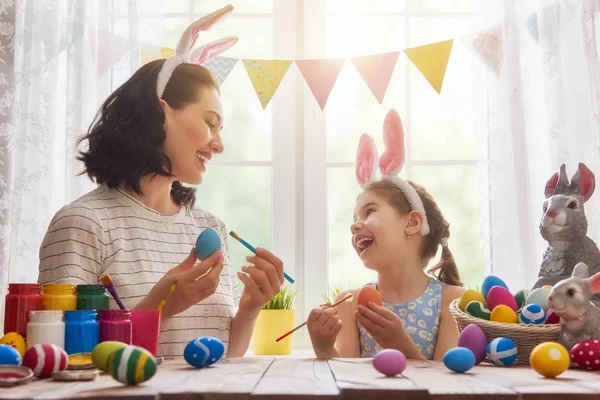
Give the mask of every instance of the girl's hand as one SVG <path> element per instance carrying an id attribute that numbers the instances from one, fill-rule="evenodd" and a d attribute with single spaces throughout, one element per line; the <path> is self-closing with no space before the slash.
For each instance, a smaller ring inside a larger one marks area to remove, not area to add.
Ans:
<path id="1" fill-rule="evenodd" d="M 277 257 L 265 249 L 257 248 L 257 255 L 246 257 L 247 261 L 254 264 L 253 266 L 243 266 L 241 271 L 237 274 L 239 278 L 244 284 L 244 288 L 240 300 L 240 309 L 244 309 L 257 312 L 273 298 L 279 292 L 284 279 L 283 269 L 283 262 Z"/>
<path id="2" fill-rule="evenodd" d="M 355 313 L 357 319 L 377 343 L 384 348 L 389 348 L 402 349 L 401 339 L 406 335 L 401 319 L 394 313 L 386 308 L 378 305 L 370 301 L 367 308 L 359 304 Z"/>
<path id="3" fill-rule="evenodd" d="M 342 328 L 342 322 L 340 319 L 336 308 L 327 303 L 320 308 L 316 308 L 311 311 L 307 320 L 307 327 L 315 353 L 318 358 L 326 357 L 334 347 L 338 335 Z"/>

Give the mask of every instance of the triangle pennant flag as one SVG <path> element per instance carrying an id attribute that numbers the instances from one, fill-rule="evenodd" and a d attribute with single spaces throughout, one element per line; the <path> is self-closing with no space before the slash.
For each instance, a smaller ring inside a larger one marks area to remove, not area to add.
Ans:
<path id="1" fill-rule="evenodd" d="M 176 53 L 175 49 L 165 47 L 161 47 L 159 50 L 161 57 L 165 59 L 169 57 L 174 56 Z"/>
<path id="2" fill-rule="evenodd" d="M 323 110 L 335 83 L 344 64 L 345 59 L 313 59 L 311 60 L 296 60 L 296 63 L 310 89 L 322 110 Z"/>
<path id="3" fill-rule="evenodd" d="M 405 54 L 426 79 L 435 90 L 440 95 L 443 83 L 447 66 L 453 45 L 454 39 L 445 41 L 439 42 L 411 48 L 404 50 Z"/>
<path id="4" fill-rule="evenodd" d="M 141 64 L 144 65 L 154 60 L 163 58 L 159 51 L 159 46 L 151 43 L 140 43 L 140 48 Z"/>
<path id="5" fill-rule="evenodd" d="M 472 36 L 469 47 L 472 53 L 476 55 L 482 63 L 488 67 L 498 78 L 501 71 L 503 56 L 502 29 L 502 24 L 495 27 L 488 30 L 481 31 Z"/>
<path id="6" fill-rule="evenodd" d="M 97 77 L 100 78 L 122 58 L 130 49 L 130 44 L 128 39 L 122 36 L 116 35 L 110 32 L 102 30 L 98 30 L 97 43 Z"/>
<path id="7" fill-rule="evenodd" d="M 528 18 L 526 19 L 525 24 L 526 27 L 529 33 L 534 40 L 535 42 L 539 42 L 538 20 L 538 16 L 537 12 L 533 12 L 535 13 L 530 14 Z"/>
<path id="8" fill-rule="evenodd" d="M 225 81 L 239 60 L 235 58 L 217 56 L 205 62 L 203 66 L 210 70 L 214 74 L 218 81 L 220 86 Z"/>
<path id="9" fill-rule="evenodd" d="M 399 55 L 399 51 L 396 52 L 386 53 L 350 58 L 350 60 L 369 88 L 380 104 L 383 100 Z"/>
<path id="10" fill-rule="evenodd" d="M 242 59 L 243 63 L 249 76 L 254 88 L 264 110 L 265 109 L 285 76 L 293 60 L 266 60 Z"/>

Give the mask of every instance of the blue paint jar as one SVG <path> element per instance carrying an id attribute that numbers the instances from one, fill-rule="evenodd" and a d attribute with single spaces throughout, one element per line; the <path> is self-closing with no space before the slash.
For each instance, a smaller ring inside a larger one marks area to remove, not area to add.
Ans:
<path id="1" fill-rule="evenodd" d="M 65 313 L 65 350 L 67 354 L 86 353 L 91 353 L 93 349 L 99 342 L 99 324 L 97 320 L 97 310 L 67 310 Z"/>

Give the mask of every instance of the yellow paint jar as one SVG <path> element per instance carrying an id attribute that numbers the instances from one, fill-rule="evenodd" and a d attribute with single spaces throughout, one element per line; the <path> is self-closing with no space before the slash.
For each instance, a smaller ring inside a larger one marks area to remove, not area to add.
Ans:
<path id="1" fill-rule="evenodd" d="M 43 295 L 42 306 L 43 310 L 60 310 L 64 311 L 69 310 L 76 310 L 77 304 L 76 287 L 72 284 L 44 284 L 42 287 Z"/>

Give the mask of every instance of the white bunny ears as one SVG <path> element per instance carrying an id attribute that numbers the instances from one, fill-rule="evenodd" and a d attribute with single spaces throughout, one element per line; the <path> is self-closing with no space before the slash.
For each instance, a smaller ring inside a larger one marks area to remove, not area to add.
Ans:
<path id="1" fill-rule="evenodd" d="M 421 227 L 421 234 L 426 235 L 430 233 L 430 229 L 423 203 L 414 187 L 397 175 L 401 170 L 403 166 L 405 157 L 404 138 L 404 132 L 400 117 L 395 109 L 391 109 L 385 116 L 383 127 L 384 151 L 380 158 L 378 158 L 377 150 L 373 139 L 369 134 L 365 133 L 360 137 L 356 160 L 355 173 L 358 182 L 361 188 L 365 188 L 369 183 L 375 180 L 378 165 L 383 179 L 389 179 L 396 183 L 406 197 L 412 209 L 420 212 L 423 216 L 423 223 Z"/>
<path id="2" fill-rule="evenodd" d="M 192 50 L 192 48 L 196 42 L 201 31 L 208 31 L 214 26 L 226 19 L 233 11 L 233 5 L 228 5 L 220 9 L 199 19 L 188 26 L 182 35 L 176 49 L 176 54 L 166 59 L 158 75 L 157 82 L 157 94 L 159 99 L 161 99 L 168 82 L 177 66 L 183 63 L 189 63 L 202 64 L 225 51 L 237 43 L 238 38 L 234 36 L 217 40 Z"/>

